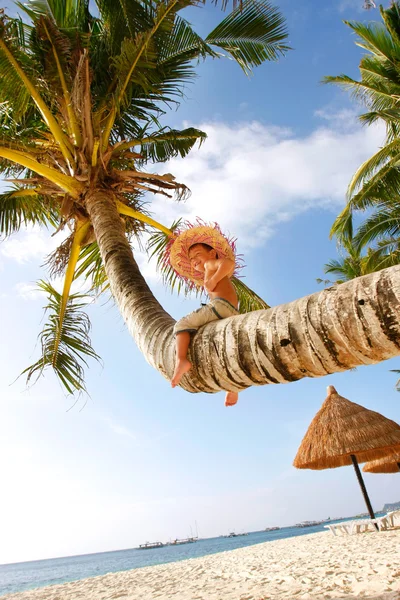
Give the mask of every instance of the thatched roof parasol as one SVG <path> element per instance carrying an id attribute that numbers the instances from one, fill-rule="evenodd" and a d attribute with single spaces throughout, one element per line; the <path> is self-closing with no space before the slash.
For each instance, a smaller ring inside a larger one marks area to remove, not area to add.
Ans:
<path id="1" fill-rule="evenodd" d="M 373 520 L 375 516 L 357 461 L 364 462 L 386 457 L 395 458 L 400 451 L 400 425 L 378 413 L 367 409 L 346 399 L 338 394 L 334 386 L 327 386 L 328 395 L 321 408 L 312 421 L 301 443 L 293 464 L 296 468 L 317 470 L 331 468 L 353 464 L 359 484 L 365 500 L 370 515 Z"/>
<path id="2" fill-rule="evenodd" d="M 373 461 L 367 462 L 364 466 L 363 471 L 371 473 L 395 473 L 400 472 L 400 453 L 393 457 L 389 457 L 380 459 Z"/>
<path id="3" fill-rule="evenodd" d="M 352 454 L 356 457 L 358 462 L 364 462 L 395 455 L 400 451 L 400 425 L 378 413 L 367 409 L 346 399 L 338 394 L 333 386 L 328 386 L 328 395 L 321 408 L 313 419 L 299 448 L 293 464 L 296 468 L 307 469 L 319 469 L 334 468 L 352 464 Z"/>

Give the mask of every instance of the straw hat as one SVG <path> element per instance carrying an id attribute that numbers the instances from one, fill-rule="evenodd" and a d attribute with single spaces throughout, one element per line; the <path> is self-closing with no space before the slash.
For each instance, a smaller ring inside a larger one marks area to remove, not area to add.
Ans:
<path id="1" fill-rule="evenodd" d="M 164 255 L 164 262 L 171 265 L 179 277 L 187 283 L 191 283 L 195 286 L 203 287 L 204 281 L 204 273 L 197 271 L 192 267 L 189 256 L 189 248 L 195 244 L 200 243 L 209 245 L 215 250 L 219 258 L 224 257 L 232 260 L 235 264 L 235 273 L 241 267 L 240 260 L 236 255 L 235 239 L 230 239 L 223 234 L 218 224 L 207 224 L 198 219 L 196 224 L 185 222 L 182 228 L 174 231 L 174 237 L 172 237 L 166 247 Z"/>
<path id="2" fill-rule="evenodd" d="M 396 473 L 400 472 L 400 452 L 396 456 L 388 457 L 368 462 L 363 468 L 363 472 L 376 473 Z"/>
<path id="3" fill-rule="evenodd" d="M 394 456 L 400 452 L 400 425 L 376 412 L 367 409 L 346 399 L 339 395 L 333 386 L 328 386 L 328 395 L 321 408 L 312 421 L 301 443 L 293 464 L 297 468 L 320 469 L 333 468 L 352 464 L 351 454 L 355 456 L 358 462 L 364 462 L 390 456 Z"/>

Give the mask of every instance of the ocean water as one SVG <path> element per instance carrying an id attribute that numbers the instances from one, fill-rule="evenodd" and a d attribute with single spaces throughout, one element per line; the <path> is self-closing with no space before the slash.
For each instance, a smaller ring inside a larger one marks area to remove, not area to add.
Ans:
<path id="1" fill-rule="evenodd" d="M 194 543 L 143 550 L 132 549 L 28 562 L 0 565 L 0 597 L 7 594 L 55 584 L 59 584 L 101 575 L 112 572 L 116 572 L 199 557 L 275 540 L 299 536 L 322 531 L 326 531 L 322 525 L 303 528 L 289 527 L 270 532 L 252 532 L 245 536 L 230 538 L 217 538 L 201 539 Z"/>

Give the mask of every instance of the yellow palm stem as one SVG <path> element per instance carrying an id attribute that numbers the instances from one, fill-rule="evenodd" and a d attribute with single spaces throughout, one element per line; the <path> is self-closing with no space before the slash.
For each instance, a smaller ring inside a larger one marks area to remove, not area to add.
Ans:
<path id="1" fill-rule="evenodd" d="M 57 170 L 42 164 L 21 151 L 12 150 L 8 148 L 0 147 L 0 157 L 7 159 L 35 172 L 41 176 L 47 179 L 75 198 L 77 198 L 83 190 L 83 186 L 77 181 L 74 178 L 59 172 Z"/>
<path id="2" fill-rule="evenodd" d="M 98 153 L 98 152 L 100 141 L 99 139 L 95 139 L 94 141 L 93 148 L 91 164 L 93 168 L 94 167 L 97 165 Z"/>
<path id="3" fill-rule="evenodd" d="M 0 48 L 12 65 L 40 111 L 45 122 L 49 128 L 54 138 L 58 144 L 66 162 L 71 166 L 74 162 L 72 151 L 72 146 L 48 107 L 33 84 L 26 75 L 15 58 L 10 51 L 4 42 L 0 37 Z"/>
<path id="4" fill-rule="evenodd" d="M 53 364 L 56 361 L 62 330 L 65 312 L 76 267 L 78 260 L 82 241 L 87 233 L 91 224 L 89 220 L 81 224 L 78 224 L 75 233 L 72 245 L 68 264 L 65 276 L 63 289 L 60 306 L 59 323 L 57 335 L 55 342 L 53 360 Z"/>
<path id="5" fill-rule="evenodd" d="M 113 106 L 108 115 L 102 134 L 102 152 L 105 152 L 107 148 L 109 142 L 109 138 L 111 133 L 112 128 L 114 124 L 117 112 L 115 106 Z"/>
<path id="6" fill-rule="evenodd" d="M 80 146 L 82 142 L 82 138 L 74 110 L 73 110 L 71 98 L 57 52 L 56 48 L 54 45 L 50 34 L 45 23 L 43 22 L 44 27 L 49 41 L 52 47 L 53 53 L 54 58 L 56 63 L 59 76 L 62 88 L 67 110 L 70 131 L 75 145 Z"/>
<path id="7" fill-rule="evenodd" d="M 119 201 L 116 201 L 116 206 L 119 213 L 133 218 L 145 223 L 163 232 L 169 236 L 173 236 L 173 231 L 165 227 L 161 224 L 149 217 L 135 210 Z"/>

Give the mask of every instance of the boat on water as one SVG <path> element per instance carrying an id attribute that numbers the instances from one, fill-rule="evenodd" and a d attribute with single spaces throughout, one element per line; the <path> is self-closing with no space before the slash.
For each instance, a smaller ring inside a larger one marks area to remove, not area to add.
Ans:
<path id="1" fill-rule="evenodd" d="M 295 527 L 302 528 L 316 526 L 326 521 L 304 521 L 295 525 Z"/>
<path id="2" fill-rule="evenodd" d="M 179 545 L 197 542 L 199 538 L 195 537 L 190 537 L 188 538 L 180 539 L 176 539 L 170 542 L 169 541 L 169 545 Z"/>
<path id="3" fill-rule="evenodd" d="M 147 549 L 151 549 L 160 548 L 165 546 L 166 545 L 161 542 L 146 542 L 146 543 L 139 545 L 140 546 L 136 549 L 142 550 Z"/>
<path id="4" fill-rule="evenodd" d="M 222 537 L 229 538 L 237 537 L 242 536 L 246 536 L 250 534 L 244 532 L 242 533 L 238 533 L 232 532 L 227 535 L 226 535 Z"/>
<path id="5" fill-rule="evenodd" d="M 273 531 L 280 530 L 280 527 L 276 526 L 272 527 L 268 527 L 264 529 L 266 530 L 263 530 L 267 532 Z"/>

